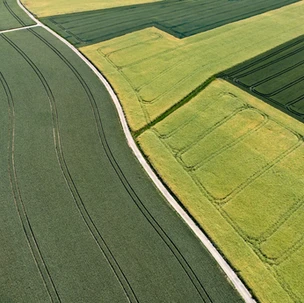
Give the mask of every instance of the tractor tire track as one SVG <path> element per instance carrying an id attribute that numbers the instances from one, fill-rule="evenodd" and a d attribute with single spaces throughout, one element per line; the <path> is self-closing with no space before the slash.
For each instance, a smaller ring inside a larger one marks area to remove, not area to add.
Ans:
<path id="1" fill-rule="evenodd" d="M 52 91 L 44 76 L 35 64 L 16 44 L 7 37 L 3 36 L 6 41 L 24 58 L 36 74 L 44 88 L 48 97 L 50 104 L 52 114 L 53 128 L 53 134 L 56 153 L 61 170 L 75 203 L 84 221 L 92 236 L 95 240 L 99 248 L 108 262 L 129 301 L 132 303 L 139 302 L 131 286 L 115 258 L 109 247 L 101 235 L 89 214 L 86 208 L 74 182 L 71 175 L 65 160 L 61 143 L 57 108 L 56 107 L 56 102 Z"/>
<path id="2" fill-rule="evenodd" d="M 33 257 L 40 274 L 45 286 L 49 296 L 52 302 L 56 303 L 61 301 L 60 297 L 43 256 L 40 249 L 28 216 L 26 208 L 20 191 L 15 163 L 15 117 L 14 102 L 12 94 L 10 89 L 2 73 L 0 73 L 0 82 L 3 87 L 7 97 L 9 113 L 9 133 L 8 156 L 8 168 L 9 174 L 12 193 L 13 193 L 14 201 L 21 224 L 24 232 Z"/>
<path id="3" fill-rule="evenodd" d="M 143 215 L 163 241 L 175 257 L 197 291 L 204 303 L 213 303 L 212 299 L 188 262 L 174 243 L 165 231 L 159 224 L 148 209 L 141 200 L 123 172 L 114 155 L 107 140 L 97 103 L 90 89 L 85 81 L 75 68 L 63 54 L 58 51 L 55 47 L 39 34 L 35 31 L 31 29 L 28 30 L 44 43 L 51 49 L 52 49 L 74 74 L 80 83 L 86 93 L 91 105 L 98 133 L 103 150 L 104 150 L 108 160 L 125 190 Z"/>

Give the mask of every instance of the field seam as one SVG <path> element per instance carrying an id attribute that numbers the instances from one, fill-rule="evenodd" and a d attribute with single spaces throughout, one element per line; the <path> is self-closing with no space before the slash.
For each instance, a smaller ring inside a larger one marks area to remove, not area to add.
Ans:
<path id="1" fill-rule="evenodd" d="M 195 223 L 169 192 L 164 185 L 156 175 L 143 156 L 135 142 L 132 136 L 119 100 L 113 89 L 109 83 L 105 78 L 91 62 L 73 46 L 64 39 L 38 20 L 21 4 L 20 0 L 17 0 L 18 5 L 30 16 L 30 18 L 39 24 L 45 29 L 60 40 L 79 56 L 91 69 L 105 86 L 110 95 L 118 113 L 119 119 L 123 129 L 128 144 L 135 156 L 155 185 L 166 199 L 202 243 L 214 258 L 242 297 L 246 303 L 251 303 L 256 302 L 252 297 L 250 293 L 243 283 L 217 250 L 200 228 Z"/>

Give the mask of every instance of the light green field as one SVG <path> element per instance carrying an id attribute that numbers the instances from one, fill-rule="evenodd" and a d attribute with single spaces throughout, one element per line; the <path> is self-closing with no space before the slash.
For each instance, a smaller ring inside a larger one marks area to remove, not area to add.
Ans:
<path id="1" fill-rule="evenodd" d="M 179 40 L 155 28 L 151 28 L 129 34 L 122 37 L 85 47 L 80 49 L 102 72 L 109 80 L 118 94 L 132 130 L 137 130 L 158 116 L 181 99 L 211 76 L 234 65 L 250 58 L 279 44 L 303 34 L 304 30 L 304 24 L 301 19 L 304 14 L 304 1 L 248 19 L 221 27 L 192 37 Z"/>
<path id="2" fill-rule="evenodd" d="M 52 0 L 54 1 L 46 0 L 38 0 L 40 1 L 32 0 L 22 0 L 23 4 L 33 13 L 37 15 L 38 17 L 42 17 L 70 13 L 86 11 L 101 9 L 105 9 L 114 7 L 131 5 L 147 3 L 159 1 L 162 0 L 114 0 L 116 1 L 108 0 L 90 0 L 86 1 L 76 0 L 64 0 L 66 1 L 58 0 Z"/>
<path id="3" fill-rule="evenodd" d="M 304 188 L 303 169 L 304 146 L 303 142 L 304 128 L 302 124 L 237 88 L 221 80 L 216 80 L 199 95 L 151 129 L 145 132 L 138 138 L 139 144 L 155 168 L 188 210 L 209 235 L 251 288 L 261 302 L 283 303 L 290 302 L 303 302 L 304 298 L 303 276 L 304 240 L 303 207 Z"/>

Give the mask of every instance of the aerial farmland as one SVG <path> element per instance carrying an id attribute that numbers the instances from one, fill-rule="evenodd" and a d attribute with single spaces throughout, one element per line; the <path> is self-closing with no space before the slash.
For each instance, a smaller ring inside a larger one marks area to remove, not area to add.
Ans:
<path id="1" fill-rule="evenodd" d="M 44 302 L 219 303 L 298 303 L 304 301 L 304 216 L 303 212 L 304 180 L 303 176 L 304 138 L 303 80 L 304 2 L 299 0 L 230 1 L 226 0 L 91 0 L 86 2 L 77 0 L 0 0 L 0 122 L 1 126 L 0 235 L 0 302 Z"/>

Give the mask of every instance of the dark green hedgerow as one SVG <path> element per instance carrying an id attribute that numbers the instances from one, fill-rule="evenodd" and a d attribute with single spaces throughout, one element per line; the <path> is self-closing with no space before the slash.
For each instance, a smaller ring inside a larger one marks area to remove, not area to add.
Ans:
<path id="1" fill-rule="evenodd" d="M 216 79 L 216 75 L 213 75 L 201 84 L 187 95 L 181 100 L 168 109 L 163 113 L 152 121 L 150 122 L 140 129 L 132 133 L 135 138 L 137 137 L 145 131 L 156 125 L 158 123 L 163 120 L 168 116 L 181 107 L 187 103 L 196 96 L 207 87 Z"/>

